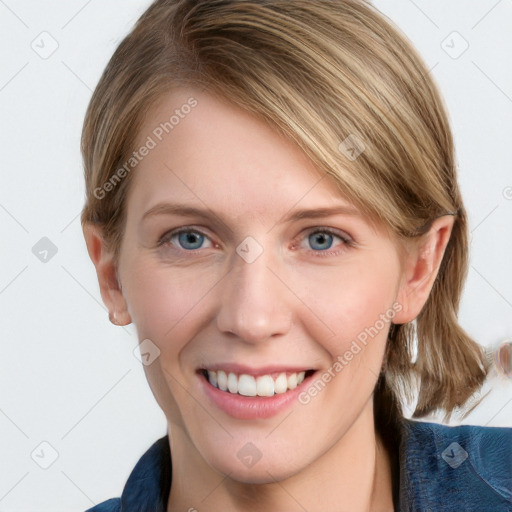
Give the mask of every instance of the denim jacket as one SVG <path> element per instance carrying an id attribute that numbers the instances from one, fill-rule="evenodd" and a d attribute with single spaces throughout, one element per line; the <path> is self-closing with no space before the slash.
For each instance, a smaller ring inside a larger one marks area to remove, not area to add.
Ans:
<path id="1" fill-rule="evenodd" d="M 404 512 L 512 512 L 512 428 L 469 426 L 465 425 L 453 427 L 404 419 L 401 426 L 399 451 L 398 455 L 399 467 L 397 511 Z M 130 474 L 120 498 L 113 498 L 91 508 L 85 512 L 166 512 L 172 473 L 169 440 L 167 435 L 155 442 L 140 459 Z"/>

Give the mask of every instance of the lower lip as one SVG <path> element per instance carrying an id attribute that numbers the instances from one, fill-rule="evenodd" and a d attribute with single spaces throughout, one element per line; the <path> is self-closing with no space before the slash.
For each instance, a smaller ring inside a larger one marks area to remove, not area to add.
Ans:
<path id="1" fill-rule="evenodd" d="M 293 390 L 289 390 L 284 393 L 274 395 L 270 397 L 248 397 L 237 394 L 233 394 L 228 391 L 222 391 L 210 383 L 203 374 L 197 374 L 200 380 L 205 393 L 210 400 L 219 408 L 227 414 L 235 418 L 248 420 L 253 419 L 265 419 L 276 415 L 287 409 L 292 403 L 298 399 L 299 394 L 310 384 L 310 380 L 316 372 L 307 377 L 304 381 Z"/>

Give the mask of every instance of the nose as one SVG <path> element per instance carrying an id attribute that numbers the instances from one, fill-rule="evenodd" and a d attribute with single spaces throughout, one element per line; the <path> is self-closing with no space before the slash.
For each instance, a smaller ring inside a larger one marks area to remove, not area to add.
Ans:
<path id="1" fill-rule="evenodd" d="M 225 278 L 221 293 L 220 307 L 217 316 L 217 327 L 223 333 L 231 336 L 235 335 L 243 342 L 252 344 L 264 342 L 274 337 L 286 334 L 290 328 L 292 316 L 289 291 L 283 283 L 282 276 L 278 276 L 281 272 L 274 270 L 278 265 L 271 261 L 270 252 L 265 250 L 255 261 L 249 262 L 237 254 L 233 256 L 234 261 L 231 270 Z"/>

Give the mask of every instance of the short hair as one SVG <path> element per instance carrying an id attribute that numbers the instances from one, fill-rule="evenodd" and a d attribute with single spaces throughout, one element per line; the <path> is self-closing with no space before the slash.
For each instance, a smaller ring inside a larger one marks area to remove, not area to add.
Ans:
<path id="1" fill-rule="evenodd" d="M 465 402 L 482 384 L 489 368 L 482 348 L 460 327 L 457 317 L 461 295 L 468 268 L 468 234 L 467 217 L 458 184 L 453 140 L 443 101 L 426 65 L 406 37 L 366 0 L 157 0 L 146 10 L 112 56 L 92 96 L 83 125 L 82 146 L 87 197 L 81 216 L 81 222 L 101 225 L 105 241 L 118 257 L 126 216 L 126 199 L 133 173 L 129 173 L 103 197 L 96 193 L 128 159 L 146 113 L 162 96 L 180 86 L 192 85 L 216 94 L 258 117 L 297 144 L 318 168 L 331 178 L 342 193 L 372 220 L 386 227 L 400 246 L 425 234 L 433 219 L 448 214 L 455 215 L 452 233 L 429 297 L 414 322 L 390 326 L 383 368 L 374 392 L 376 412 L 383 424 L 398 418 L 400 401 L 419 393 L 413 417 L 421 417 L 440 409 L 449 414 Z M 356 145 L 359 155 L 344 151 L 347 139 Z"/>

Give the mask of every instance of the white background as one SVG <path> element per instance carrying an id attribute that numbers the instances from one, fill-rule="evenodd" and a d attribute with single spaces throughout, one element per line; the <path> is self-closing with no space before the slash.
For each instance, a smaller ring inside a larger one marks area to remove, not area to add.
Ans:
<path id="1" fill-rule="evenodd" d="M 54 0 L 44 1 L 0 0 L 0 137 L 1 143 L 0 176 L 0 308 L 1 314 L 0 401 L 0 512 L 31 511 L 81 511 L 109 497 L 119 496 L 131 468 L 152 442 L 166 433 L 166 422 L 150 391 L 139 362 L 132 353 L 138 342 L 133 326 L 123 328 L 111 326 L 100 297 L 94 269 L 87 255 L 79 220 L 84 194 L 79 141 L 82 121 L 91 93 L 114 49 L 150 2 L 139 0 Z M 512 2 L 508 0 L 430 0 L 402 1 L 380 0 L 375 4 L 402 28 L 419 49 L 445 97 L 456 139 L 461 186 L 468 210 L 472 234 L 471 265 L 460 314 L 460 323 L 477 341 L 491 348 L 512 335 L 512 280 L 510 268 L 512 249 L 512 65 Z M 512 397 L 510 381 L 496 375 L 490 396 L 463 422 L 483 425 L 512 426 Z M 42 237 L 48 237 L 59 251 L 44 264 L 32 253 L 32 248 Z M 54 449 L 59 456 L 47 470 L 37 465 L 50 462 Z M 37 53 L 51 50 L 58 43 L 56 51 L 45 60 Z M 453 58 L 465 46 L 464 39 L 470 47 L 457 58 Z"/>

